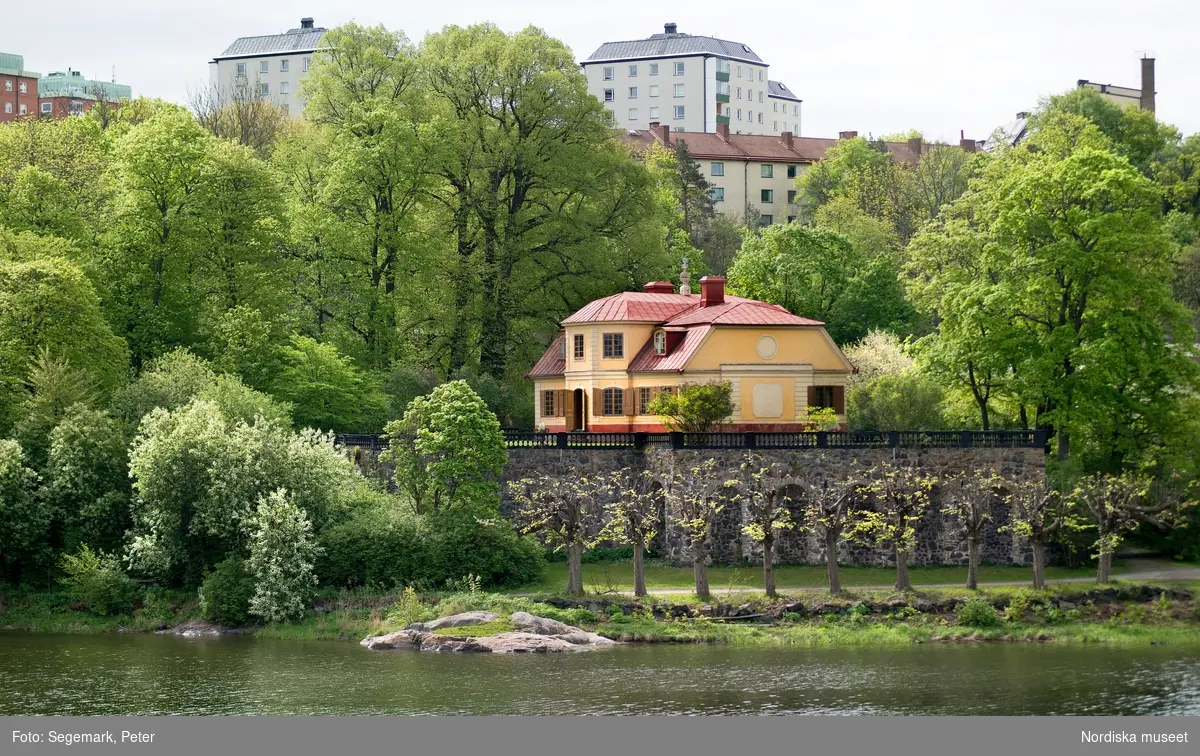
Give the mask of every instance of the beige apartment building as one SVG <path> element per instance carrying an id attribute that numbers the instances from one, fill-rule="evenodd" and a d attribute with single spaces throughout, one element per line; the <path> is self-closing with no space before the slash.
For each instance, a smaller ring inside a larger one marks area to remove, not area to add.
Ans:
<path id="1" fill-rule="evenodd" d="M 235 92 L 247 92 L 277 104 L 296 117 L 302 114 L 303 102 L 300 96 L 300 83 L 306 76 L 327 29 L 315 26 L 312 18 L 306 17 L 300 20 L 300 26 L 279 34 L 238 38 L 210 63 L 210 84 L 223 99 L 231 98 Z"/>
<path id="2" fill-rule="evenodd" d="M 672 148 L 676 142 L 683 141 L 702 174 L 711 185 L 717 211 L 737 219 L 743 218 L 749 213 L 758 212 L 761 225 L 795 222 L 800 215 L 796 180 L 841 139 L 858 137 L 857 131 L 842 131 L 837 139 L 800 137 L 786 131 L 778 135 L 735 134 L 722 124 L 715 133 L 677 133 L 663 124 L 651 124 L 651 128 L 630 133 L 626 140 L 637 149 L 657 144 Z M 946 145 L 930 145 L 917 137 L 903 142 L 888 142 L 885 147 L 894 161 L 914 164 L 928 151 Z M 973 152 L 979 147 L 974 140 L 962 139 L 958 148 Z"/>
<path id="3" fill-rule="evenodd" d="M 787 86 L 769 77 L 769 66 L 747 44 L 678 32 L 677 24 L 665 23 L 663 32 L 646 39 L 605 43 L 581 63 L 591 93 L 605 105 L 615 126 L 629 130 L 647 129 L 652 121 L 666 125 L 673 131 L 716 133 L 718 126 L 726 126 L 735 134 L 777 134 L 783 131 L 800 132 L 802 101 Z"/>

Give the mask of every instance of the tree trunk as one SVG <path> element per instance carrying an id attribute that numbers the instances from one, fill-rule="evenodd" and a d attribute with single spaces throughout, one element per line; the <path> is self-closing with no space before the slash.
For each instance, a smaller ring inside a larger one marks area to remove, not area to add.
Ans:
<path id="1" fill-rule="evenodd" d="M 1070 452 L 1070 437 L 1068 432 L 1064 429 L 1058 429 L 1058 442 L 1057 459 L 1061 462 L 1065 461 L 1069 458 Z"/>
<path id="2" fill-rule="evenodd" d="M 765 592 L 768 597 L 774 597 L 777 595 L 776 591 L 773 558 L 773 544 L 774 540 L 772 536 L 768 535 L 763 542 L 763 565 Z"/>
<path id="3" fill-rule="evenodd" d="M 842 592 L 837 557 L 837 549 L 838 533 L 831 531 L 827 531 L 825 536 L 826 546 L 827 568 L 829 586 L 829 590 L 832 595 L 840 595 Z"/>
<path id="4" fill-rule="evenodd" d="M 636 597 L 643 597 L 648 595 L 645 582 L 643 561 L 644 543 L 643 539 L 639 537 L 636 541 L 634 545 L 633 565 L 634 569 L 634 588 Z"/>
<path id="5" fill-rule="evenodd" d="M 895 554 L 896 558 L 896 591 L 907 592 L 912 590 L 909 574 L 908 565 L 908 553 L 897 549 Z"/>
<path id="6" fill-rule="evenodd" d="M 696 595 L 702 599 L 709 599 L 710 593 L 707 573 L 706 558 L 706 554 L 701 554 L 694 558 L 694 575 Z"/>
<path id="7" fill-rule="evenodd" d="M 1033 557 L 1033 589 L 1038 590 L 1044 588 L 1045 582 L 1045 568 L 1046 550 L 1045 543 L 1038 541 L 1033 541 L 1031 545 Z"/>
<path id="8" fill-rule="evenodd" d="M 573 543 L 568 546 L 568 594 L 574 596 L 583 596 L 581 556 L 582 558 L 582 545 L 578 543 Z"/>
<path id="9" fill-rule="evenodd" d="M 1098 560 L 1097 579 L 1097 583 L 1102 584 L 1110 582 L 1110 578 L 1113 554 L 1107 551 L 1101 553 Z"/>
<path id="10" fill-rule="evenodd" d="M 968 572 L 967 587 L 972 590 L 977 590 L 978 567 L 980 562 L 981 544 L 978 538 L 972 537 L 968 537 Z"/>

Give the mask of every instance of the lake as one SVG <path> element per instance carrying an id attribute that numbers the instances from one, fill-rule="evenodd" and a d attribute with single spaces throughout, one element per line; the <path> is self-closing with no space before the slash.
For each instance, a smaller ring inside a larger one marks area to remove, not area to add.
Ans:
<path id="1" fill-rule="evenodd" d="M 196 638 L 150 635 L 53 635 L 0 631 L 0 714 L 112 715 L 377 714 L 861 714 L 884 715 L 1200 715 L 1200 656 L 1194 647 L 1097 648 L 1029 644 L 925 645 L 897 648 L 808 649 L 641 645 L 567 655 L 422 654 L 414 651 L 372 652 L 350 642 L 269 641 L 238 637 Z"/>

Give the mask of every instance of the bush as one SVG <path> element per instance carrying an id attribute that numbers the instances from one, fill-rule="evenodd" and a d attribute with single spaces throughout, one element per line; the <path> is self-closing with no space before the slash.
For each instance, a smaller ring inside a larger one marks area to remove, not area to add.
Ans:
<path id="1" fill-rule="evenodd" d="M 284 489 L 279 489 L 260 499 L 255 515 L 248 523 L 251 530 L 250 555 L 246 565 L 254 577 L 255 591 L 250 603 L 250 612 L 268 622 L 280 622 L 299 618 L 304 614 L 306 600 L 317 582 L 313 562 L 321 549 L 313 543 L 311 521 Z"/>
<path id="2" fill-rule="evenodd" d="M 254 592 L 254 582 L 242 558 L 232 557 L 220 562 L 204 580 L 201 589 L 201 613 L 204 618 L 218 625 L 229 627 L 242 625 L 248 620 L 250 601 Z"/>
<path id="3" fill-rule="evenodd" d="M 849 393 L 847 404 L 848 421 L 851 427 L 857 430 L 937 430 L 944 427 L 941 405 L 944 397 L 943 389 L 931 380 L 915 372 L 908 372 L 898 375 L 885 375 L 853 388 Z"/>
<path id="4" fill-rule="evenodd" d="M 427 621 L 434 618 L 435 614 L 431 607 L 424 605 L 413 587 L 409 586 L 402 593 L 387 614 L 388 621 L 401 627 L 406 627 L 414 623 Z"/>
<path id="5" fill-rule="evenodd" d="M 67 592 L 71 600 L 87 606 L 90 612 L 100 615 L 130 611 L 137 586 L 122 570 L 116 555 L 93 551 L 84 543 L 76 554 L 64 554 L 60 565 L 65 575 L 59 581 Z"/>
<path id="6" fill-rule="evenodd" d="M 992 604 L 983 598 L 972 598 L 957 606 L 955 613 L 958 624 L 969 627 L 985 628 L 998 626 L 1001 622 L 1000 618 Z"/>

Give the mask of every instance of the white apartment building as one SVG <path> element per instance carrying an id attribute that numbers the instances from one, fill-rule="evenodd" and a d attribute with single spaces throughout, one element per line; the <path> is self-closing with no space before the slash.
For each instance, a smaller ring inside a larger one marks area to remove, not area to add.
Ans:
<path id="1" fill-rule="evenodd" d="M 300 94 L 300 83 L 306 76 L 327 29 L 315 26 L 312 17 L 301 18 L 299 27 L 280 34 L 239 38 L 210 62 L 210 84 L 224 96 L 243 88 L 262 98 L 271 100 L 296 116 L 301 116 L 303 104 Z"/>
<path id="2" fill-rule="evenodd" d="M 786 85 L 769 78 L 769 66 L 746 44 L 709 37 L 679 33 L 675 23 L 666 23 L 663 32 L 647 39 L 604 43 L 581 64 L 591 93 L 609 109 L 614 125 L 629 130 L 646 129 L 652 121 L 668 125 L 672 131 L 716 133 L 718 126 L 727 126 L 735 134 L 778 134 L 784 132 L 800 133 L 801 101 Z"/>

